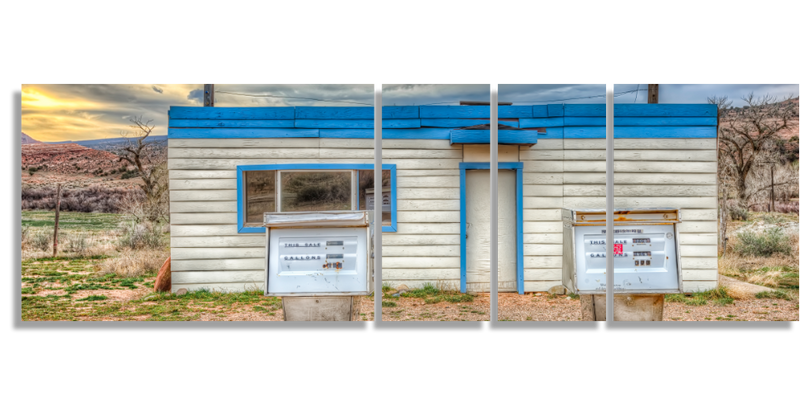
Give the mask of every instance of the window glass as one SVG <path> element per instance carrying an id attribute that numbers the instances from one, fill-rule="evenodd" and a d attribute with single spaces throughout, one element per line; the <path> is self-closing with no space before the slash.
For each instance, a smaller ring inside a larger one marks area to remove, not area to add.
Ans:
<path id="1" fill-rule="evenodd" d="M 246 191 L 245 197 L 246 199 L 246 223 L 252 223 L 259 224 L 263 223 L 263 214 L 266 212 L 276 212 L 275 199 L 275 183 L 276 171 L 254 171 L 245 173 Z"/>
<path id="2" fill-rule="evenodd" d="M 352 210 L 352 171 L 330 171 L 322 172 L 306 171 L 300 172 L 282 171 L 280 175 L 281 183 L 280 202 L 281 212 L 306 211 L 327 211 Z"/>
<path id="3" fill-rule="evenodd" d="M 374 210 L 375 191 L 374 176 L 374 171 L 370 170 L 359 170 L 359 210 Z M 391 213 L 391 203 L 392 199 L 391 192 L 391 170 L 383 170 L 382 173 L 383 180 L 382 181 L 383 188 L 382 193 L 382 224 L 390 226 L 392 222 Z"/>

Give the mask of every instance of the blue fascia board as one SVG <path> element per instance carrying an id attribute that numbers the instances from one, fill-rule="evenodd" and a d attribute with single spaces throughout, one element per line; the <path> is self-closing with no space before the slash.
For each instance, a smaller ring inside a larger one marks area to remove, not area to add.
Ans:
<path id="1" fill-rule="evenodd" d="M 549 116 L 548 113 L 548 107 L 545 105 L 533 105 L 533 118 L 545 118 Z"/>
<path id="2" fill-rule="evenodd" d="M 520 119 L 520 128 L 538 128 L 549 127 L 564 126 L 564 117 L 550 117 L 548 118 L 538 118 Z"/>
<path id="3" fill-rule="evenodd" d="M 547 105 L 548 111 L 548 117 L 554 117 L 563 116 L 564 114 L 564 104 L 549 104 Z"/>
<path id="4" fill-rule="evenodd" d="M 449 128 L 454 129 L 477 125 L 490 124 L 490 119 L 455 119 L 423 118 L 421 121 L 421 126 L 426 127 Z M 519 127 L 519 121 L 508 121 L 498 120 L 499 124 L 515 127 Z"/>
<path id="5" fill-rule="evenodd" d="M 516 225 L 516 245 L 517 267 L 516 271 L 517 289 L 520 295 L 524 294 L 524 250 L 523 227 L 523 200 L 522 196 L 523 192 L 523 183 L 522 179 L 524 164 L 523 162 L 498 162 L 498 170 L 516 170 L 516 214 L 517 218 Z M 467 283 L 466 277 L 467 273 L 466 226 L 466 170 L 486 170 L 490 169 L 490 162 L 459 162 L 460 180 L 460 290 L 462 293 L 466 293 Z"/>
<path id="6" fill-rule="evenodd" d="M 295 120 L 291 119 L 261 120 L 254 120 L 249 119 L 245 120 L 235 119 L 222 120 L 218 119 L 170 119 L 168 125 L 171 128 L 293 128 L 295 125 Z"/>
<path id="7" fill-rule="evenodd" d="M 455 144 L 459 143 L 464 144 L 488 144 L 490 139 L 490 130 L 450 130 L 450 143 Z M 510 130 L 498 130 L 498 144 L 523 144 L 528 145 L 537 143 L 538 135 L 538 131 Z"/>
<path id="8" fill-rule="evenodd" d="M 419 110 L 419 106 L 382 106 L 382 119 L 416 119 L 420 118 Z"/>
<path id="9" fill-rule="evenodd" d="M 374 119 L 374 107 L 295 107 L 295 119 Z"/>
<path id="10" fill-rule="evenodd" d="M 333 164 L 320 164 L 312 163 L 310 164 L 276 164 L 254 165 L 241 165 L 237 166 L 237 219 L 238 233 L 265 233 L 265 228 L 261 227 L 245 227 L 244 214 L 244 172 L 248 171 L 271 170 L 374 170 L 374 164 L 357 164 L 353 163 Z M 397 194 L 396 189 L 397 185 L 396 164 L 381 164 L 382 170 L 390 170 L 392 206 L 391 207 L 392 221 L 391 225 L 382 225 L 382 232 L 397 232 Z"/>
<path id="11" fill-rule="evenodd" d="M 615 117 L 717 117 L 717 107 L 713 104 L 614 104 L 614 111 Z M 605 117 L 606 104 L 565 104 L 564 116 L 585 117 Z"/>
<path id="12" fill-rule="evenodd" d="M 487 119 L 490 118 L 489 113 L 489 106 L 420 106 L 420 118 L 483 118 Z"/>
<path id="13" fill-rule="evenodd" d="M 334 119 L 299 119 L 294 121 L 294 126 L 298 128 L 340 129 L 370 129 L 374 128 L 374 120 L 356 120 Z M 382 122 L 383 128 L 420 128 L 420 119 L 384 119 Z"/>
<path id="14" fill-rule="evenodd" d="M 171 139 L 225 139 L 248 138 L 318 138 L 320 130 L 316 129 L 302 129 L 288 128 L 284 129 L 270 128 L 168 128 L 168 137 Z"/>
<path id="15" fill-rule="evenodd" d="M 168 113 L 170 119 L 243 119 L 264 120 L 295 119 L 295 107 L 195 107 L 171 106 Z"/>
<path id="16" fill-rule="evenodd" d="M 533 105 L 511 105 L 509 106 L 498 106 L 498 118 L 533 118 Z"/>

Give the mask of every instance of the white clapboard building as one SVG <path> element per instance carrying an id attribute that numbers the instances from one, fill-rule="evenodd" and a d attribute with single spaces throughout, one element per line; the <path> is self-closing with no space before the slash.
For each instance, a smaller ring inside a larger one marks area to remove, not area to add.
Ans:
<path id="1" fill-rule="evenodd" d="M 383 177 L 379 188 L 374 180 L 372 107 L 172 107 L 169 112 L 169 149 L 171 229 L 172 288 L 238 291 L 265 287 L 265 237 L 262 221 L 264 212 L 372 209 L 375 200 L 384 203 L 382 277 L 384 282 L 418 287 L 425 283 L 446 284 L 464 291 L 489 291 L 489 106 L 400 106 L 383 108 Z M 562 209 L 604 209 L 605 203 L 605 104 L 512 105 L 499 107 L 499 286 L 501 291 L 543 291 L 562 284 Z M 707 290 L 717 284 L 716 137 L 717 114 L 715 105 L 623 104 L 615 106 L 615 206 L 629 208 L 668 207 L 681 209 L 682 221 L 679 225 L 683 288 L 687 291 Z"/>

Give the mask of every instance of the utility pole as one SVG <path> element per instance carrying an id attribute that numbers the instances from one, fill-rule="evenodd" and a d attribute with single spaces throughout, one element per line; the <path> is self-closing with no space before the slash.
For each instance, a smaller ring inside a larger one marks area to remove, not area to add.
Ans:
<path id="1" fill-rule="evenodd" d="M 769 212 L 774 212 L 775 210 L 775 206 L 774 185 L 774 164 L 771 164 L 770 167 L 771 180 L 770 201 Z"/>
<path id="2" fill-rule="evenodd" d="M 53 239 L 53 257 L 56 257 L 58 252 L 58 238 L 59 216 L 60 210 L 61 188 L 60 182 L 57 186 L 57 191 L 55 213 L 54 238 Z"/>
<path id="3" fill-rule="evenodd" d="M 204 84 L 204 106 L 207 107 L 214 107 L 214 100 L 215 96 L 214 91 L 214 84 Z"/>
<path id="4" fill-rule="evenodd" d="M 648 84 L 648 104 L 658 104 L 658 84 Z"/>

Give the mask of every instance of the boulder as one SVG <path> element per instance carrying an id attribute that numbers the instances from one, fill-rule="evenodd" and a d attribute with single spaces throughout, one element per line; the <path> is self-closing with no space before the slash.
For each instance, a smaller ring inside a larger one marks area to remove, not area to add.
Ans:
<path id="1" fill-rule="evenodd" d="M 566 288 L 562 285 L 552 286 L 548 291 L 548 293 L 556 295 L 563 295 L 567 293 Z"/>
<path id="2" fill-rule="evenodd" d="M 158 272 L 154 285 L 154 292 L 167 292 L 171 291 L 171 258 L 167 258 L 166 260 Z"/>

